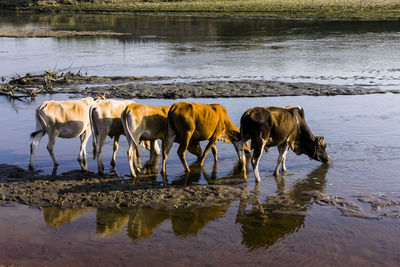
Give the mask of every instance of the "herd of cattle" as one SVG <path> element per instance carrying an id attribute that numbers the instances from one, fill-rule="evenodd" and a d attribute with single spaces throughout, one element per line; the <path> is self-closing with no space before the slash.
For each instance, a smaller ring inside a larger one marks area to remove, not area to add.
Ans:
<path id="1" fill-rule="evenodd" d="M 217 162 L 217 154 L 216 141 L 222 141 L 233 144 L 240 161 L 245 178 L 246 174 L 246 160 L 245 153 L 249 154 L 253 149 L 251 160 L 256 181 L 260 181 L 258 166 L 263 150 L 267 152 L 269 147 L 278 146 L 279 155 L 274 174 L 278 176 L 281 165 L 284 172 L 286 170 L 285 161 L 287 152 L 291 149 L 298 155 L 304 154 L 317 161 L 329 163 L 325 140 L 322 136 L 314 136 L 305 121 L 304 110 L 300 107 L 257 107 L 248 109 L 241 117 L 240 129 L 231 121 L 224 106 L 217 104 L 206 104 L 183 102 L 175 103 L 171 107 L 167 106 L 155 107 L 138 104 L 130 100 L 123 101 L 103 99 L 95 99 L 88 97 L 80 100 L 66 101 L 45 101 L 36 109 L 36 131 L 31 133 L 30 156 L 29 168 L 33 168 L 33 155 L 42 137 L 48 133 L 49 141 L 47 147 L 55 166 L 59 165 L 53 152 L 57 137 L 66 138 L 73 138 L 79 136 L 81 142 L 78 160 L 83 170 L 87 170 L 86 151 L 86 144 L 91 134 L 93 134 L 93 155 L 97 160 L 99 173 L 104 173 L 104 166 L 102 160 L 102 149 L 107 136 L 114 138 L 112 159 L 111 164 L 114 168 L 120 135 L 125 135 L 129 144 L 128 157 L 131 174 L 134 178 L 141 168 L 139 148 L 140 142 L 150 151 L 151 156 L 162 153 L 162 173 L 166 174 L 166 161 L 171 148 L 174 142 L 180 144 L 177 152 L 186 172 L 191 172 L 185 158 L 186 149 L 196 156 L 202 166 L 206 156 L 211 149 Z M 209 140 L 203 153 L 200 145 L 200 141 Z M 161 152 L 156 140 L 161 138 L 162 144 Z M 248 140 L 251 140 L 251 147 L 248 146 Z"/>

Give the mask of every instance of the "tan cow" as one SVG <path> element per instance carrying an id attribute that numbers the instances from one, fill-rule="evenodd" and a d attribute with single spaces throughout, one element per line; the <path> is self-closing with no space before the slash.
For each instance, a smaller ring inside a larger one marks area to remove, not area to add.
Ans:
<path id="1" fill-rule="evenodd" d="M 49 137 L 47 148 L 54 163 L 54 167 L 58 167 L 58 162 L 54 154 L 54 148 L 57 137 L 64 138 L 73 138 L 79 136 L 81 142 L 78 160 L 83 170 L 87 170 L 86 153 L 86 144 L 91 133 L 89 117 L 89 108 L 94 102 L 93 98 L 88 97 L 80 100 L 66 101 L 44 101 L 36 110 L 36 131 L 31 134 L 32 141 L 30 145 L 30 159 L 29 168 L 33 169 L 33 156 L 37 147 L 39 144 L 42 137 L 47 133 Z"/>
<path id="2" fill-rule="evenodd" d="M 323 136 L 314 136 L 308 126 L 305 120 L 304 110 L 300 107 L 278 107 L 268 106 L 266 107 L 256 107 L 248 109 L 242 116 L 240 126 L 243 143 L 251 138 L 251 148 L 254 149 L 253 155 L 251 160 L 256 181 L 259 182 L 260 178 L 258 167 L 263 150 L 267 152 L 269 147 L 277 146 L 279 151 L 279 155 L 276 167 L 274 173 L 275 176 L 279 175 L 279 169 L 282 164 L 282 171 L 286 171 L 285 163 L 287 152 L 291 149 L 298 155 L 305 154 L 312 159 L 329 164 L 330 159 L 326 151 L 326 144 Z M 244 166 L 243 171 L 246 173 Z"/>
<path id="3" fill-rule="evenodd" d="M 190 168 L 187 164 L 185 157 L 185 153 L 190 143 L 198 143 L 204 140 L 209 140 L 209 141 L 200 160 L 200 165 L 202 167 L 205 157 L 212 148 L 217 161 L 215 144 L 218 140 L 233 144 L 240 160 L 241 138 L 239 128 L 235 125 L 231 121 L 224 106 L 217 104 L 207 104 L 180 102 L 172 105 L 168 115 L 168 133 L 169 137 L 167 146 L 163 154 L 163 171 L 165 174 L 165 162 L 174 140 L 180 145 L 177 152 L 184 167 L 186 172 L 190 172 Z M 244 148 L 249 151 L 248 145 Z"/>
<path id="4" fill-rule="evenodd" d="M 136 172 L 141 172 L 137 165 L 135 157 L 139 157 L 138 150 L 138 140 L 145 140 L 153 142 L 158 139 L 162 139 L 162 151 L 164 151 L 168 140 L 168 112 L 170 108 L 169 106 L 154 107 L 138 104 L 129 104 L 121 115 L 121 119 L 129 145 L 128 152 L 128 158 L 130 166 L 131 174 L 134 178 L 136 176 Z M 191 142 L 188 148 L 189 152 L 197 156 L 198 160 L 201 158 L 202 152 L 199 142 Z M 132 152 L 136 149 L 136 153 Z"/>
<path id="5" fill-rule="evenodd" d="M 104 165 L 102 161 L 102 150 L 107 136 L 114 138 L 113 145 L 113 152 L 111 162 L 113 169 L 115 169 L 116 163 L 116 155 L 119 146 L 118 142 L 121 134 L 126 135 L 121 121 L 121 114 L 129 104 L 135 103 L 131 100 L 112 100 L 108 99 L 99 101 L 91 106 L 89 114 L 92 127 L 94 152 L 94 158 L 97 158 L 98 168 L 99 173 L 104 173 Z M 160 150 L 157 143 L 155 141 L 153 149 L 151 152 L 153 156 L 153 153 L 160 154 Z M 145 141 L 145 145 L 147 149 L 151 150 L 150 143 Z"/>
<path id="6" fill-rule="evenodd" d="M 138 146 L 139 140 L 146 140 L 154 142 L 158 139 L 162 139 L 162 147 L 164 148 L 166 139 L 168 138 L 168 129 L 167 116 L 170 106 L 153 107 L 134 103 L 129 105 L 128 105 L 121 115 L 121 120 L 129 146 L 128 151 L 128 158 L 132 177 L 136 177 L 136 171 L 140 173 L 140 170 L 136 164 L 136 161 L 139 160 Z M 134 155 L 133 151 L 137 152 Z"/>

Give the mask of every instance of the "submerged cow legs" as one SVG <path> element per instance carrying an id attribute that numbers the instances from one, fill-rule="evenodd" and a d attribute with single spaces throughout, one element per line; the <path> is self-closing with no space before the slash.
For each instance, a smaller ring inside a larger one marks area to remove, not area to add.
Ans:
<path id="1" fill-rule="evenodd" d="M 91 134 L 91 132 L 89 126 L 86 131 L 80 136 L 81 145 L 80 146 L 80 152 L 78 156 L 78 162 L 79 162 L 82 169 L 83 170 L 87 171 L 87 160 L 86 145 Z"/>
<path id="2" fill-rule="evenodd" d="M 262 155 L 264 148 L 266 144 L 266 140 L 265 142 L 262 138 L 258 138 L 254 140 L 255 144 L 254 145 L 254 150 L 253 155 L 251 161 L 253 168 L 254 173 L 256 181 L 259 182 L 261 181 L 258 168 L 260 159 Z"/>
<path id="3" fill-rule="evenodd" d="M 113 149 L 112 158 L 110 163 L 112 167 L 112 168 L 115 172 L 116 168 L 116 154 L 118 150 L 119 146 L 119 140 L 120 136 L 118 135 L 114 137 L 113 144 Z"/>
<path id="4" fill-rule="evenodd" d="M 285 166 L 287 152 L 289 151 L 289 147 L 288 143 L 286 143 L 278 147 L 279 155 L 277 162 L 276 169 L 275 167 L 274 175 L 277 176 L 279 175 L 279 171 L 281 164 L 282 166 L 282 171 L 285 172 L 286 170 L 286 164 Z"/>
<path id="5" fill-rule="evenodd" d="M 39 131 L 31 134 L 32 141 L 30 145 L 30 158 L 29 169 L 33 169 L 33 160 L 34 154 L 39 144 L 41 139 L 45 134 L 45 132 L 43 131 Z"/>

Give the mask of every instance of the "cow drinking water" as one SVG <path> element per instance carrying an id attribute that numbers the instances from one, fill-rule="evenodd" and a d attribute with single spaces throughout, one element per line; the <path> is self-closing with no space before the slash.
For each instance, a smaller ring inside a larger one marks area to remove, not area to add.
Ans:
<path id="1" fill-rule="evenodd" d="M 279 169 L 282 164 L 282 171 L 286 171 L 286 167 L 285 163 L 287 152 L 291 149 L 298 155 L 305 154 L 312 159 L 329 164 L 330 159 L 326 151 L 326 144 L 323 136 L 314 136 L 308 126 L 305 120 L 304 110 L 300 107 L 284 107 L 286 108 L 268 106 L 266 107 L 256 107 L 248 109 L 241 117 L 240 127 L 242 142 L 245 142 L 250 139 L 251 141 L 251 147 L 254 151 L 251 161 L 256 180 L 260 182 L 260 177 L 258 167 L 263 149 L 267 152 L 269 147 L 278 146 L 279 155 L 274 175 L 279 175 Z M 242 160 L 246 160 L 243 154 Z M 245 163 L 243 169 L 245 175 Z"/>

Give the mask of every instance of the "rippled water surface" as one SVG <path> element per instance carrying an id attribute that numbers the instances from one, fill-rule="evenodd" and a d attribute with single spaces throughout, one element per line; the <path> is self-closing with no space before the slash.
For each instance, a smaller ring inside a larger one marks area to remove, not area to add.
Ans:
<path id="1" fill-rule="evenodd" d="M 240 185 L 254 194 L 255 198 L 221 203 L 217 206 L 199 209 L 158 210 L 147 208 L 123 209 L 61 209 L 53 207 L 39 209 L 13 204 L 0 206 L 0 264 L 19 266 L 97 266 L 137 266 L 150 265 L 163 266 L 212 265 L 233 266 L 237 265 L 314 266 L 329 265 L 352 266 L 377 265 L 396 266 L 400 264 L 400 233 L 399 228 L 400 202 L 380 209 L 359 200 L 361 195 L 399 201 L 400 179 L 398 168 L 400 159 L 400 95 L 388 94 L 381 95 L 318 97 L 237 98 L 233 99 L 185 99 L 205 103 L 219 103 L 225 105 L 233 122 L 238 125 L 240 117 L 246 109 L 255 106 L 303 106 L 307 122 L 315 135 L 325 135 L 332 164 L 327 166 L 289 152 L 287 160 L 288 172 L 276 178 L 272 175 L 278 154 L 275 148 L 263 155 L 260 165 L 261 183 L 257 186 L 251 171 L 246 183 L 237 172 L 237 158 L 232 145 L 218 142 L 218 161 L 215 165 L 210 154 L 206 159 L 203 171 L 193 166 L 193 172 L 186 178 L 174 144 L 167 162 L 168 186 L 216 183 Z M 184 77 L 203 79 L 270 79 L 370 86 L 399 89 L 400 61 L 400 24 L 396 22 L 324 22 L 226 18 L 126 15 L 20 15 L 0 14 L 0 28 L 35 28 L 59 30 L 111 31 L 131 34 L 126 36 L 93 38 L 0 38 L 0 76 L 11 76 L 16 73 L 35 72 L 56 68 L 81 69 L 91 75 L 138 75 Z M 68 99 L 67 95 L 39 96 L 33 104 L 0 98 L 0 164 L 14 165 L 27 169 L 29 158 L 29 134 L 35 130 L 34 110 L 43 101 Z M 78 139 L 57 139 L 55 152 L 60 164 L 58 173 L 80 169 L 76 159 L 79 147 Z M 381 218 L 369 219 L 343 215 L 340 205 L 329 203 L 314 204 L 314 197 L 306 192 L 322 193 L 338 200 L 342 199 L 359 207 L 361 214 Z M 43 137 L 35 155 L 35 168 L 47 175 L 52 173 L 52 161 L 46 149 L 47 137 Z M 123 136 L 117 158 L 117 172 L 125 177 L 129 172 L 126 156 L 127 143 Z M 112 146 L 109 138 L 103 152 L 103 160 L 109 172 Z M 180 100 L 154 100 L 135 100 L 147 105 L 169 105 Z M 97 171 L 96 161 L 89 159 L 88 170 Z M 187 155 L 188 163 L 194 162 L 195 157 Z M 143 151 L 143 163 L 149 154 Z M 89 141 L 88 154 L 92 151 Z"/>
<path id="2" fill-rule="evenodd" d="M 240 79 L 246 78 L 271 79 L 290 81 L 311 81 L 326 83 L 372 86 L 387 89 L 398 88 L 400 73 L 400 24 L 396 22 L 297 21 L 237 18 L 193 17 L 186 16 L 119 15 L 16 15 L 2 14 L 0 20 L 0 28 L 94 31 L 110 31 L 130 34 L 121 37 L 95 38 L 90 37 L 78 38 L 0 38 L 0 75 L 10 76 L 16 73 L 39 72 L 50 69 L 70 67 L 74 70 L 81 70 L 92 75 L 124 75 L 177 76 L 213 79 L 219 78 Z"/>

